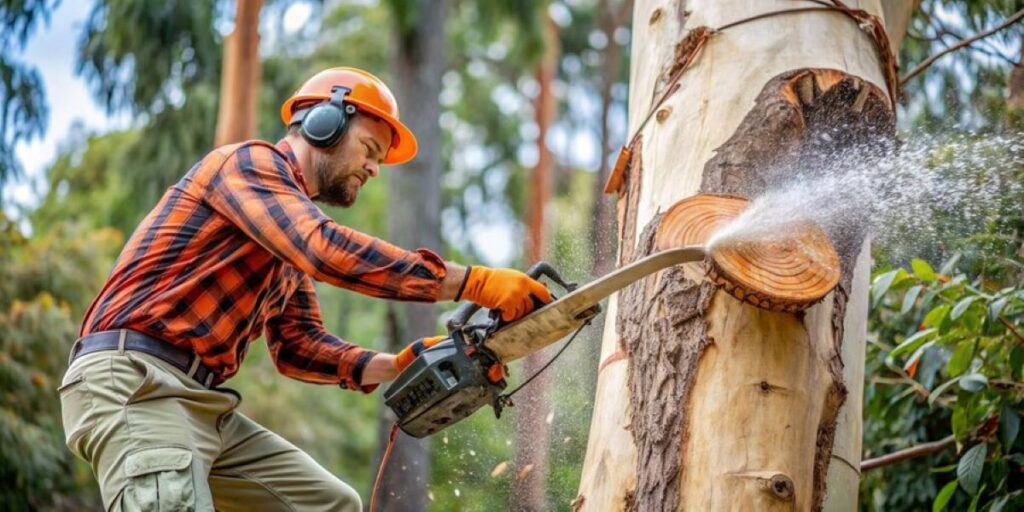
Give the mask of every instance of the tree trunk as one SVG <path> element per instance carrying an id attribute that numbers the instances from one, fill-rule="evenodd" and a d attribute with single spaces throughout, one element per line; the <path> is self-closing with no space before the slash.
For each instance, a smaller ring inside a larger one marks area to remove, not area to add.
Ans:
<path id="1" fill-rule="evenodd" d="M 389 196 L 395 205 L 389 217 L 390 240 L 405 248 L 425 247 L 442 252 L 440 225 L 442 165 L 439 97 L 445 64 L 444 31 L 447 9 L 445 0 L 418 0 L 411 5 L 416 23 L 410 27 L 396 27 L 393 31 L 390 84 L 401 106 L 401 119 L 417 136 L 420 151 L 415 159 L 399 168 L 384 168 L 389 184 Z M 418 440 L 399 432 L 388 468 L 384 474 L 378 499 L 382 511 L 426 510 L 428 504 L 427 487 L 430 477 L 430 444 L 428 439 Z M 438 334 L 437 309 L 431 304 L 406 303 L 388 303 L 389 351 L 396 352 L 416 338 Z M 378 435 L 380 441 L 379 460 L 395 417 L 382 403 Z"/>
<path id="2" fill-rule="evenodd" d="M 1011 68 L 1008 80 L 1007 89 L 1007 127 L 1011 130 L 1020 130 L 1024 123 L 1024 34 L 1021 37 L 1021 54 L 1016 64 Z"/>
<path id="3" fill-rule="evenodd" d="M 259 56 L 259 15 L 263 0 L 238 0 L 236 6 L 235 29 L 225 38 L 218 117 L 215 135 L 215 146 L 244 141 L 255 137 L 257 126 L 258 99 L 261 77 L 261 64 Z"/>
<path id="4" fill-rule="evenodd" d="M 842 270 L 838 287 L 818 304 L 798 313 L 772 312 L 740 301 L 714 285 L 701 266 L 674 267 L 627 288 L 609 300 L 591 431 L 576 506 L 579 510 L 786 510 L 855 509 L 860 451 L 860 407 L 866 323 L 869 245 L 857 234 L 834 240 Z M 634 10 L 629 133 L 639 133 L 623 171 L 608 182 L 618 192 L 619 264 L 643 257 L 652 249 L 660 215 L 679 200 L 700 192 L 756 197 L 776 178 L 813 166 L 839 146 L 867 143 L 894 134 L 892 95 L 895 75 L 884 32 L 873 37 L 845 13 L 819 11 L 766 17 L 717 31 L 711 30 L 756 14 L 808 6 L 782 0 L 657 1 L 638 0 Z M 881 17 L 880 0 L 846 3 Z"/>
<path id="5" fill-rule="evenodd" d="M 526 391 L 516 399 L 515 448 L 514 460 L 517 471 L 513 486 L 513 499 L 515 510 L 528 511 L 547 511 L 546 495 L 547 491 L 549 426 L 546 419 L 550 409 L 549 389 L 550 375 L 542 372 L 531 383 Z M 527 216 L 528 232 L 526 243 L 527 266 L 543 260 L 546 253 L 545 211 L 550 201 L 553 186 L 554 158 L 545 140 L 556 114 L 557 104 L 550 85 L 556 77 L 560 51 L 557 26 L 545 13 L 545 49 L 536 73 L 540 89 L 535 106 L 538 129 L 538 161 L 529 181 Z M 520 377 L 526 378 L 540 370 L 550 356 L 546 353 L 534 353 L 525 359 Z"/>

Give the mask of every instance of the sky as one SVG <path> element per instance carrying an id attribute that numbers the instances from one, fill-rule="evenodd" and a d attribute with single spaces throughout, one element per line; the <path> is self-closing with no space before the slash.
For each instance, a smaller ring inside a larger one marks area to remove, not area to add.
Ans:
<path id="1" fill-rule="evenodd" d="M 92 1 L 62 1 L 51 17 L 49 24 L 39 26 L 24 50 L 17 58 L 36 67 L 42 76 L 47 100 L 50 106 L 49 121 L 45 135 L 28 143 L 20 142 L 15 146 L 15 154 L 23 167 L 25 178 L 3 190 L 6 205 L 8 199 L 22 205 L 31 205 L 45 188 L 44 171 L 55 160 L 60 142 L 66 139 L 73 129 L 106 131 L 127 126 L 130 120 L 124 115 L 112 117 L 107 115 L 101 105 L 94 100 L 84 81 L 74 73 L 77 38 L 93 5 Z"/>
<path id="2" fill-rule="evenodd" d="M 91 0 L 61 1 L 47 24 L 40 25 L 31 37 L 25 49 L 17 58 L 36 67 L 42 76 L 47 100 L 50 107 L 49 120 L 44 136 L 28 142 L 20 141 L 15 147 L 15 154 L 23 167 L 25 178 L 3 190 L 4 198 L 3 204 L 9 204 L 10 200 L 19 205 L 33 205 L 45 191 L 45 171 L 55 160 L 62 142 L 68 139 L 72 131 L 103 132 L 125 128 L 131 124 L 131 116 L 126 113 L 108 115 L 102 105 L 93 98 L 85 81 L 74 73 L 79 35 L 95 3 Z M 309 17 L 311 10 L 308 4 L 296 3 L 288 8 L 285 15 L 285 30 L 297 29 Z M 232 28 L 229 20 L 221 29 L 226 34 Z"/>

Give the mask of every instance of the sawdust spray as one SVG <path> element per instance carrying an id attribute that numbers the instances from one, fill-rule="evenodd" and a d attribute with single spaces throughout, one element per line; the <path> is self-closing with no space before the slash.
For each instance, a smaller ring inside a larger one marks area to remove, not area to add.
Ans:
<path id="1" fill-rule="evenodd" d="M 917 137 L 895 148 L 879 149 L 853 148 L 819 159 L 814 168 L 799 169 L 769 185 L 767 192 L 753 199 L 750 207 L 732 222 L 721 228 L 708 242 L 709 247 L 719 244 L 787 237 L 798 223 L 809 221 L 817 223 L 836 240 L 847 240 L 855 232 L 870 235 L 874 245 L 884 248 L 896 260 L 917 256 L 922 249 L 951 234 L 948 230 L 953 229 L 963 234 L 980 231 L 985 223 L 992 221 L 1000 208 L 1006 208 L 1006 199 L 1022 193 L 1022 164 L 1024 160 L 1024 139 L 964 136 L 952 138 Z"/>

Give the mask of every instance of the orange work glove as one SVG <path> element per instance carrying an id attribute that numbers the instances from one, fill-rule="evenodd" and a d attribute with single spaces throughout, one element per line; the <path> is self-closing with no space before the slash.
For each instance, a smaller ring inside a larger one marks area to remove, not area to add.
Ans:
<path id="1" fill-rule="evenodd" d="M 467 276 L 456 300 L 466 299 L 487 308 L 501 311 L 501 316 L 504 321 L 508 322 L 521 318 L 533 310 L 538 303 L 545 304 L 552 300 L 546 285 L 517 270 L 505 268 L 491 268 L 480 266 L 469 266 L 467 270 Z"/>
<path id="2" fill-rule="evenodd" d="M 395 359 L 395 366 L 398 372 L 400 372 L 407 368 L 419 355 L 422 351 L 434 346 L 448 337 L 446 336 L 434 336 L 419 339 L 408 345 L 398 353 Z"/>

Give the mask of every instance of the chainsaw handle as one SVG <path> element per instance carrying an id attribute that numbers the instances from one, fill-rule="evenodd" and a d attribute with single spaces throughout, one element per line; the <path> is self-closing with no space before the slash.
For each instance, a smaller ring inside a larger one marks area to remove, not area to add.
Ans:
<path id="1" fill-rule="evenodd" d="M 450 335 L 454 331 L 458 331 L 467 324 L 469 319 L 482 307 L 474 302 L 467 302 L 458 307 L 449 319 L 446 325 Z"/>
<path id="2" fill-rule="evenodd" d="M 555 268 L 547 262 L 541 261 L 530 267 L 525 273 L 530 277 L 538 281 L 542 277 L 546 277 L 565 290 L 570 292 L 578 286 L 574 283 L 567 283 Z M 467 324 L 472 316 L 482 307 L 472 302 L 468 302 L 458 307 L 447 322 L 447 328 L 450 335 L 455 331 L 459 330 Z M 544 304 L 535 299 L 535 309 L 541 308 Z M 501 323 L 500 316 L 497 321 Z"/>
<path id="3" fill-rule="evenodd" d="M 576 285 L 572 283 L 568 283 L 563 279 L 559 273 L 552 265 L 545 261 L 541 261 L 530 267 L 526 272 L 528 276 L 538 281 L 541 276 L 545 276 L 565 290 L 568 291 L 575 289 Z"/>

